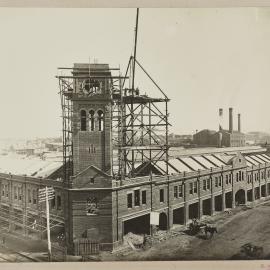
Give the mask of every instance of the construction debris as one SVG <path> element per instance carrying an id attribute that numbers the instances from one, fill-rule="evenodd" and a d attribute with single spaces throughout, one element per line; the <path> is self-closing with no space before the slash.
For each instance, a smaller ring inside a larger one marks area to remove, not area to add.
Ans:
<path id="1" fill-rule="evenodd" d="M 136 250 L 135 246 L 132 244 L 133 243 L 127 240 L 128 245 L 134 250 Z"/>
<path id="2" fill-rule="evenodd" d="M 131 243 L 135 246 L 140 246 L 144 244 L 144 235 L 138 235 L 130 232 L 124 236 L 124 242 Z"/>
<path id="3" fill-rule="evenodd" d="M 180 235 L 184 235 L 185 234 L 181 232 L 171 231 L 167 231 L 159 230 L 152 236 L 147 235 L 145 238 L 145 245 L 148 246 L 150 245 L 151 246 L 156 244 L 167 240 L 178 236 Z"/>

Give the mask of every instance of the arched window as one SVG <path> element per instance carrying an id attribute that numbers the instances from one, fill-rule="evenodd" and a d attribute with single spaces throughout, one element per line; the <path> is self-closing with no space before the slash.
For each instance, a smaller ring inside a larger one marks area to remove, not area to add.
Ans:
<path id="1" fill-rule="evenodd" d="M 81 131 L 86 131 L 86 111 L 85 110 L 81 110 Z"/>
<path id="2" fill-rule="evenodd" d="M 104 129 L 104 115 L 103 111 L 99 110 L 98 113 L 98 125 L 99 131 L 103 131 Z"/>
<path id="3" fill-rule="evenodd" d="M 95 114 L 94 110 L 90 110 L 89 113 L 89 129 L 90 131 L 94 131 L 95 129 L 94 112 Z"/>

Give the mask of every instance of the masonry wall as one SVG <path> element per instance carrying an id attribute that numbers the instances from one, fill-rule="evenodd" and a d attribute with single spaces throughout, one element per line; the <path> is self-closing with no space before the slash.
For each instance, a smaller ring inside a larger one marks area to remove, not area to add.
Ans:
<path id="1" fill-rule="evenodd" d="M 39 203 L 38 198 L 38 190 L 47 186 L 53 186 L 55 191 L 55 200 L 50 202 L 50 213 L 52 219 L 60 224 L 64 227 L 64 202 L 62 182 L 57 181 L 24 176 L 20 176 L 8 174 L 0 174 L 0 221 L 2 225 L 2 229 L 8 229 L 9 231 L 18 230 L 23 234 L 36 233 L 40 234 L 40 237 L 43 237 L 42 231 L 46 228 L 46 218 L 45 203 Z M 37 224 L 34 227 L 33 224 Z"/>
<path id="2" fill-rule="evenodd" d="M 81 188 L 66 189 L 62 182 L 29 177 L 0 174 L 0 194 L 1 220 L 25 229 L 25 234 L 29 233 L 27 226 L 35 219 L 40 217 L 39 223 L 45 222 L 45 217 L 41 212 L 45 210 L 43 205 L 35 204 L 32 197 L 31 203 L 28 199 L 28 191 L 48 186 L 54 186 L 57 196 L 61 197 L 61 206 L 51 204 L 51 213 L 57 215 L 64 224 L 69 236 L 70 251 L 72 252 L 72 242 L 79 238 L 87 238 L 98 241 L 103 245 L 104 249 L 111 249 L 121 243 L 124 234 L 123 227 L 124 222 L 145 215 L 149 215 L 153 211 L 166 214 L 168 228 L 173 227 L 173 211 L 180 208 L 184 209 L 184 223 L 188 223 L 189 215 L 189 205 L 198 204 L 198 218 L 202 217 L 202 205 L 205 200 L 211 200 L 211 214 L 219 210 L 215 210 L 215 198 L 220 195 L 222 199 L 222 210 L 229 207 L 224 206 L 225 194 L 231 192 L 231 208 L 236 206 L 235 197 L 238 191 L 244 190 L 246 202 L 249 193 L 249 201 L 254 201 L 259 198 L 270 196 L 270 164 L 268 163 L 258 166 L 247 167 L 240 158 L 236 158 L 230 166 L 176 175 L 164 176 L 154 176 L 151 182 L 148 176 L 125 181 L 123 185 L 108 178 L 99 176 L 92 186 Z M 87 213 L 88 198 L 96 198 L 97 212 L 92 215 Z M 22 199 L 15 198 L 14 190 L 15 186 L 22 187 Z M 140 191 L 140 202 L 138 206 L 134 205 L 136 189 Z M 128 208 L 127 201 L 127 194 L 132 194 L 132 206 Z M 29 221 L 23 219 L 15 221 L 22 213 L 30 217 Z M 182 186 L 182 194 L 175 196 L 175 187 Z M 146 191 L 146 204 L 142 203 L 142 191 Z M 160 190 L 164 190 L 164 197 L 162 203 L 160 199 Z M 64 209 L 68 214 L 64 220 Z M 103 187 L 99 187 L 99 183 L 104 183 Z M 15 230 L 15 226 L 11 226 L 10 230 Z M 265 190 L 263 195 L 263 186 L 265 186 Z M 209 185 L 205 184 L 209 179 Z M 256 187 L 258 192 L 255 192 Z"/>
<path id="3" fill-rule="evenodd" d="M 85 238 L 89 238 L 93 241 L 97 241 L 103 244 L 107 244 L 110 248 L 112 245 L 112 194 L 111 190 L 86 190 L 84 191 L 72 191 L 70 198 L 71 202 L 70 206 L 72 210 L 72 223 L 73 227 L 72 232 L 73 241 L 77 239 Z M 97 211 L 94 213 L 88 213 L 87 210 L 88 205 L 87 200 L 95 199 L 97 203 Z"/>
<path id="4" fill-rule="evenodd" d="M 110 171 L 111 167 L 111 158 L 110 160 L 111 152 L 111 126 L 110 105 L 108 105 L 109 101 L 103 97 L 98 99 L 89 99 L 74 100 L 73 131 L 73 148 L 74 174 L 77 174 L 91 165 L 96 166 L 104 171 Z M 95 130 L 91 132 L 89 125 L 89 110 L 93 110 L 97 113 L 100 109 L 104 114 L 104 130 L 99 132 L 98 128 L 98 120 L 96 115 L 95 124 Z M 87 114 L 86 123 L 86 131 L 81 131 L 81 121 L 80 114 L 81 110 L 85 110 Z"/>
<path id="5" fill-rule="evenodd" d="M 191 204 L 198 203 L 198 218 L 202 218 L 202 204 L 204 200 L 211 199 L 211 215 L 216 211 L 215 198 L 219 195 L 221 199 L 220 212 L 226 208 L 226 193 L 231 193 L 231 207 L 235 207 L 235 195 L 239 190 L 243 190 L 247 201 L 247 191 L 259 186 L 261 191 L 262 185 L 266 185 L 266 196 L 268 196 L 270 191 L 270 164 L 249 167 L 239 163 L 231 166 L 198 172 L 183 174 L 177 176 L 161 177 L 153 177 L 152 184 L 147 176 L 145 179 L 140 179 L 139 183 L 127 186 L 120 187 L 118 191 L 113 191 L 113 198 L 118 200 L 114 203 L 113 216 L 113 241 L 120 241 L 124 235 L 123 227 L 123 223 L 128 220 L 144 215 L 148 214 L 152 211 L 162 213 L 166 213 L 168 220 L 168 227 L 173 227 L 173 210 L 184 207 L 185 223 L 188 222 L 189 216 L 188 208 Z M 146 204 L 140 203 L 139 207 L 134 205 L 135 190 L 140 190 L 140 195 L 145 189 L 146 193 Z M 182 196 L 174 196 L 174 186 L 182 186 L 183 189 Z M 132 193 L 132 207 L 128 208 L 127 203 L 127 194 Z M 160 190 L 164 189 L 164 202 L 160 202 Z M 209 180 L 210 186 L 205 188 L 204 184 L 204 180 Z M 248 174 L 253 175 L 253 180 L 248 180 Z M 257 172 L 259 176 L 258 180 L 254 180 Z M 198 189 L 194 191 L 194 186 L 195 182 Z M 191 193 L 190 184 L 193 184 L 193 190 Z M 242 176 L 240 181 L 239 174 Z"/>

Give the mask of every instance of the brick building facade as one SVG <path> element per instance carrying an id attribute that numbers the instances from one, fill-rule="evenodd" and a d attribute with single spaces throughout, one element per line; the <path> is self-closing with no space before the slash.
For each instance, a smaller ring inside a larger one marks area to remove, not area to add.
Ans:
<path id="1" fill-rule="evenodd" d="M 66 242 L 69 253 L 74 253 L 74 243 L 86 239 L 99 243 L 101 250 L 111 250 L 121 244 L 125 234 L 129 232 L 150 234 L 153 228 L 150 223 L 150 213 L 159 213 L 159 229 L 164 230 L 170 229 L 174 224 L 187 224 L 191 218 L 200 218 L 204 215 L 212 215 L 216 212 L 265 197 L 270 195 L 270 157 L 264 153 L 264 148 L 260 152 L 246 151 L 242 155 L 239 150 L 232 154 L 223 152 L 207 154 L 199 154 L 170 158 L 167 164 L 165 160 L 146 164 L 139 177 L 114 178 L 112 172 L 112 124 L 110 111 L 113 101 L 108 90 L 111 80 L 107 65 L 96 64 L 90 66 L 92 74 L 96 71 L 100 77 L 100 82 L 87 80 L 82 76 L 68 94 L 73 103 L 73 112 L 72 116 L 73 174 L 68 180 L 63 178 L 63 167 L 59 168 L 46 177 L 42 178 L 1 173 L 0 178 L 0 192 L 1 222 L 7 224 L 10 230 L 22 229 L 24 233 L 44 231 L 45 217 L 43 205 L 38 203 L 37 193 L 39 188 L 46 186 L 53 186 L 56 191 L 56 200 L 51 204 L 52 212 L 59 225 L 64 229 Z M 80 67 L 80 71 L 88 72 L 89 66 L 82 64 L 76 64 L 73 73 Z"/>
<path id="2" fill-rule="evenodd" d="M 245 136 L 246 135 L 241 132 L 241 116 L 242 115 L 238 114 L 238 129 L 236 130 L 233 129 L 233 109 L 229 107 L 229 129 L 227 130 L 223 128 L 220 123 L 219 130 L 220 131 L 216 131 L 205 129 L 200 131 L 193 135 L 193 142 L 198 145 L 203 146 L 227 147 L 240 147 L 245 146 Z"/>

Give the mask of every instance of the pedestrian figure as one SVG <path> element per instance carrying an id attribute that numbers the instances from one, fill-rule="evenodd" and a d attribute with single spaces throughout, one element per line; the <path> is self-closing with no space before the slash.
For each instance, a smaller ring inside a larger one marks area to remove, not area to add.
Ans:
<path id="1" fill-rule="evenodd" d="M 146 234 L 144 234 L 143 239 L 143 246 L 147 245 L 146 244 Z"/>
<path id="2" fill-rule="evenodd" d="M 2 239 L 2 243 L 4 246 L 5 242 L 5 236 L 3 236 Z"/>

